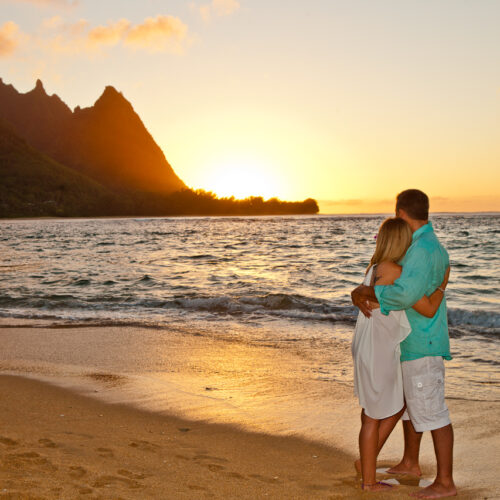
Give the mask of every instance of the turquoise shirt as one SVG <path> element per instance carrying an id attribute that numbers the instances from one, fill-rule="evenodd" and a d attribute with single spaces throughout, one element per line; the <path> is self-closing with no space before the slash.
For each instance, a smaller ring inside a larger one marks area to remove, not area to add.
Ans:
<path id="1" fill-rule="evenodd" d="M 375 293 L 380 305 L 381 312 L 387 315 L 392 310 L 405 310 L 412 330 L 408 337 L 401 344 L 401 361 L 407 361 L 429 356 L 441 356 L 448 360 L 452 359 L 450 355 L 446 300 L 443 299 L 437 312 L 433 318 L 424 317 L 411 308 L 423 295 L 431 295 L 442 282 L 444 275 L 449 264 L 449 257 L 447 252 L 439 242 L 430 222 L 413 232 L 412 243 L 401 262 L 402 268 L 401 276 L 391 285 L 381 285 L 375 286 Z"/>

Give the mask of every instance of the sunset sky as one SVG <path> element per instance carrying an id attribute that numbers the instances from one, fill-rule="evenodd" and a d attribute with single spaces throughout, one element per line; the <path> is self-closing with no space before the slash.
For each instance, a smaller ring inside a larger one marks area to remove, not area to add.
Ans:
<path id="1" fill-rule="evenodd" d="M 41 78 L 49 95 L 56 92 L 70 107 L 92 105 L 107 84 L 117 87 L 132 104 L 178 174 L 190 187 L 207 189 L 222 195 L 278 197 L 291 200 L 318 199 L 322 213 L 391 211 L 395 194 L 404 188 L 417 187 L 429 193 L 434 211 L 500 211 L 500 2 L 495 0 L 341 0 L 99 0 L 0 0 L 0 77 L 24 93 L 34 87 L 36 78 Z"/>

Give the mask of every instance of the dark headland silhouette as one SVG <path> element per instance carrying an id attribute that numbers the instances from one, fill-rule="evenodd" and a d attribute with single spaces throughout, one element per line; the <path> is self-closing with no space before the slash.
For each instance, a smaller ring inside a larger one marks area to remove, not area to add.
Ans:
<path id="1" fill-rule="evenodd" d="M 275 198 L 265 201 L 260 197 L 253 197 L 242 200 L 231 198 L 218 198 L 211 192 L 189 189 L 177 175 L 129 102 L 113 86 L 108 86 L 92 107 L 72 110 L 56 95 L 47 95 L 41 81 L 37 80 L 35 88 L 24 94 L 0 80 L 0 217 L 37 216 L 169 215 L 210 215 L 313 214 L 319 211 L 316 201 L 310 198 L 302 202 L 284 202 Z"/>

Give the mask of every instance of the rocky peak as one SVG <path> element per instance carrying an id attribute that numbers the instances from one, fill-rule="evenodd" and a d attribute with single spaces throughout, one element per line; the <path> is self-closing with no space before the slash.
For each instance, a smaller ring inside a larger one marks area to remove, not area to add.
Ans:
<path id="1" fill-rule="evenodd" d="M 185 188 L 184 184 L 177 176 L 168 162 L 159 146 L 155 142 L 128 100 L 112 86 L 106 86 L 102 94 L 92 107 L 84 108 L 75 107 L 74 113 L 56 94 L 48 97 L 41 80 L 37 80 L 35 88 L 26 94 L 18 94 L 14 87 L 10 92 L 4 84 L 0 85 L 0 119 L 4 119 L 13 125 L 16 132 L 32 146 L 65 165 L 76 169 L 97 181 L 113 189 L 131 189 L 149 192 L 167 193 Z"/>
<path id="2" fill-rule="evenodd" d="M 35 92 L 46 94 L 42 81 L 39 79 L 37 79 L 35 87 L 33 90 Z"/>
<path id="3" fill-rule="evenodd" d="M 125 104 L 127 107 L 131 107 L 130 103 L 125 98 L 122 93 L 118 91 L 112 86 L 106 86 L 102 94 L 95 103 L 95 107 L 108 106 L 121 106 Z"/>

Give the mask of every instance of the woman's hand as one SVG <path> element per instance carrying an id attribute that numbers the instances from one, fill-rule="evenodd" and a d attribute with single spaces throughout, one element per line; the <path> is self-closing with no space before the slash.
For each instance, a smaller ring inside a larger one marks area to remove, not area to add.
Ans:
<path id="1" fill-rule="evenodd" d="M 449 265 L 445 273 L 445 275 L 443 281 L 440 286 L 439 288 L 446 289 L 446 287 L 448 283 L 450 272 L 450 267 Z"/>

